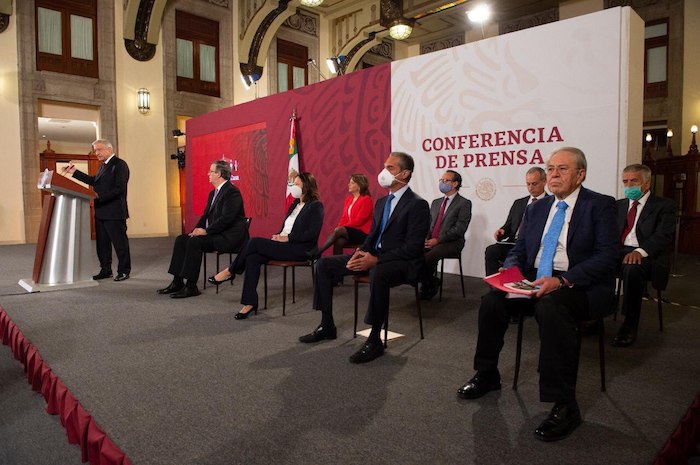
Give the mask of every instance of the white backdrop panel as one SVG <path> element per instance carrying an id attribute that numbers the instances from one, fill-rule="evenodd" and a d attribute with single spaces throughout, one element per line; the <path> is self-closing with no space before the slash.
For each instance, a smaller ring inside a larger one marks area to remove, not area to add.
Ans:
<path id="1" fill-rule="evenodd" d="M 440 196 L 436 183 L 446 168 L 457 170 L 464 179 L 460 193 L 473 202 L 472 220 L 467 233 L 463 259 L 466 275 L 484 276 L 484 248 L 493 242 L 492 233 L 502 225 L 514 200 L 528 194 L 523 183 L 526 171 L 533 166 L 542 166 L 553 149 L 564 145 L 579 147 L 587 154 L 589 167 L 585 187 L 611 195 L 616 195 L 620 140 L 627 137 L 627 99 L 621 97 L 621 73 L 626 76 L 628 41 L 625 17 L 630 9 L 615 8 L 392 63 L 392 149 L 413 155 L 417 163 L 411 187 L 428 201 Z M 449 262 L 445 269 L 456 270 Z"/>

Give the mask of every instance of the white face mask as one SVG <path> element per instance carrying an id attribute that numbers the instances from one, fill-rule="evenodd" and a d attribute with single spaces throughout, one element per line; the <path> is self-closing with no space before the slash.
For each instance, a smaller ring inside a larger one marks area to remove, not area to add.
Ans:
<path id="1" fill-rule="evenodd" d="M 390 188 L 393 183 L 395 179 L 394 175 L 392 175 L 385 167 L 379 174 L 377 178 L 378 180 L 379 185 L 384 188 Z"/>
<path id="2" fill-rule="evenodd" d="M 293 198 L 298 199 L 302 197 L 302 188 L 296 185 L 293 185 L 289 187 L 290 193 L 291 194 Z"/>

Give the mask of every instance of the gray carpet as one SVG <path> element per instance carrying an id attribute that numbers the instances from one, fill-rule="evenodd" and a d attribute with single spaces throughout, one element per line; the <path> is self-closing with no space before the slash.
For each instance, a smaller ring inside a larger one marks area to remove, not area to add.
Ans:
<path id="1" fill-rule="evenodd" d="M 222 286 L 218 295 L 209 286 L 200 297 L 178 300 L 156 295 L 154 290 L 167 284 L 171 238 L 131 240 L 134 269 L 130 280 L 120 283 L 102 281 L 99 287 L 50 293 L 25 294 L 15 282 L 32 274 L 33 246 L 0 246 L 0 304 L 38 350 L 43 358 L 133 464 L 298 464 L 302 463 L 369 464 L 478 464 L 563 463 L 650 464 L 700 389 L 699 309 L 683 305 L 665 305 L 665 332 L 658 332 L 655 302 L 645 302 L 639 341 L 629 349 L 606 348 L 608 393 L 600 393 L 596 337 L 584 339 L 577 392 L 585 423 L 567 440 L 550 444 L 538 442 L 531 433 L 552 406 L 538 402 L 537 324 L 527 320 L 519 391 L 509 389 L 513 374 L 516 328 L 509 331 L 500 364 L 505 389 L 474 402 L 456 398 L 455 390 L 471 376 L 479 297 L 487 288 L 479 279 L 467 278 L 467 299 L 462 299 L 457 276 L 447 278 L 443 301 L 424 304 L 425 339 L 420 341 L 412 288 L 404 286 L 392 290 L 391 329 L 406 335 L 391 343 L 385 356 L 365 366 L 351 365 L 347 360 L 362 340 L 352 338 L 352 287 L 348 278 L 335 294 L 338 339 L 307 346 L 296 339 L 315 327 L 320 315 L 310 309 L 311 285 L 308 269 L 297 272 L 297 302 L 287 304 L 287 316 L 281 316 L 281 270 L 270 270 L 269 308 L 241 322 L 232 318 L 239 307 L 240 281 Z M 44 412 L 43 398 L 31 391 L 8 348 L 0 346 L 0 464 L 68 464 L 81 462 L 78 448 L 67 444 L 60 422 Z M 686 277 L 673 278 L 667 294 L 672 301 L 696 305 L 700 302 L 696 281 L 700 265 L 696 257 L 684 257 L 678 271 Z M 610 339 L 620 323 L 608 318 L 605 326 Z M 360 299 L 366 302 L 367 288 L 362 288 Z"/>

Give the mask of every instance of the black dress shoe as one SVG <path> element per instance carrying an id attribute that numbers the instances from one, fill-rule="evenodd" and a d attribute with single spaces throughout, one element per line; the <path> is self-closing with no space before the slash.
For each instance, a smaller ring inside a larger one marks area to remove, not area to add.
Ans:
<path id="1" fill-rule="evenodd" d="M 366 341 L 360 350 L 359 350 L 349 358 L 350 362 L 358 364 L 362 363 L 366 363 L 371 361 L 383 355 L 384 353 L 384 346 L 380 343 L 375 343 L 368 341 Z"/>
<path id="2" fill-rule="evenodd" d="M 257 313 L 257 309 L 254 307 L 253 306 L 250 310 L 245 313 L 243 313 L 239 311 L 234 317 L 236 320 L 240 320 L 245 319 L 252 313 L 254 312 Z"/>
<path id="3" fill-rule="evenodd" d="M 112 278 L 113 275 L 111 271 L 107 272 L 108 271 L 100 271 L 98 274 L 93 276 L 93 280 L 100 280 L 110 278 Z"/>
<path id="4" fill-rule="evenodd" d="M 173 298 L 186 298 L 200 295 L 200 292 L 197 287 L 193 287 L 193 288 L 185 286 L 179 291 L 171 294 L 170 297 Z"/>
<path id="5" fill-rule="evenodd" d="M 235 274 L 230 274 L 232 275 L 228 278 L 220 281 L 215 279 L 215 276 L 212 276 L 208 277 L 207 281 L 212 284 L 216 286 L 218 286 L 226 282 L 232 282 L 235 278 Z"/>
<path id="6" fill-rule="evenodd" d="M 117 282 L 122 281 L 129 279 L 129 274 L 127 273 L 118 273 L 118 275 L 113 280 Z"/>
<path id="7" fill-rule="evenodd" d="M 474 399 L 482 397 L 488 392 L 501 389 L 500 376 L 499 372 L 477 372 L 473 378 L 469 380 L 466 384 L 459 388 L 457 392 L 458 396 L 464 399 Z"/>
<path id="8" fill-rule="evenodd" d="M 167 287 L 160 289 L 159 288 L 156 292 L 159 294 L 172 294 L 178 292 L 183 289 L 184 285 L 184 284 L 177 285 L 173 282 L 171 282 Z"/>
<path id="9" fill-rule="evenodd" d="M 552 409 L 547 419 L 541 423 L 534 433 L 537 438 L 543 441 L 549 442 L 563 439 L 569 436 L 582 422 L 578 405 L 575 401 L 571 403 L 561 404 L 557 403 Z"/>
<path id="10" fill-rule="evenodd" d="M 420 296 L 421 300 L 430 300 L 439 292 L 440 284 L 441 280 L 437 277 L 433 277 L 428 284 L 422 285 L 421 292 Z"/>
<path id="11" fill-rule="evenodd" d="M 632 345 L 636 340 L 637 335 L 637 331 L 623 325 L 620 328 L 617 335 L 613 338 L 612 345 L 616 347 L 628 347 Z"/>
<path id="12" fill-rule="evenodd" d="M 315 330 L 308 334 L 303 336 L 299 336 L 299 341 L 305 343 L 313 343 L 318 342 L 325 339 L 337 339 L 337 331 L 335 326 L 327 326 L 319 325 Z"/>

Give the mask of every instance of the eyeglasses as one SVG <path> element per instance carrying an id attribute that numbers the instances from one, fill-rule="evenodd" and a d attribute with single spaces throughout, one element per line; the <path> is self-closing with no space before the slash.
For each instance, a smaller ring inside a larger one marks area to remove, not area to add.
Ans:
<path id="1" fill-rule="evenodd" d="M 454 182 L 456 181 L 452 179 L 446 179 L 442 178 L 444 179 L 439 179 L 439 182 L 443 183 Z"/>
<path id="2" fill-rule="evenodd" d="M 547 166 L 545 171 L 549 174 L 554 173 L 555 171 L 559 173 L 560 174 L 565 175 L 573 169 L 574 170 L 579 171 L 582 169 L 575 168 L 565 165 L 562 165 L 558 166 Z"/>

